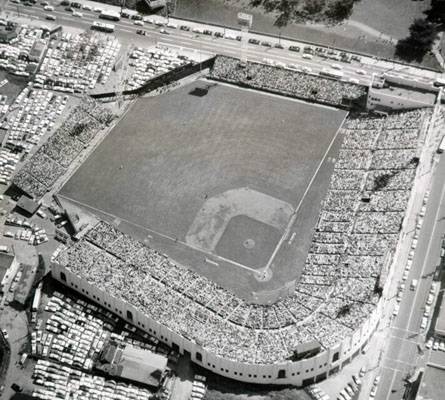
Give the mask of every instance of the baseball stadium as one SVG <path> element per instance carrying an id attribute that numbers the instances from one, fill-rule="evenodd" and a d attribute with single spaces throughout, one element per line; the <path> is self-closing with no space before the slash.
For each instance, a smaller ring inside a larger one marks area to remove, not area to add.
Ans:
<path id="1" fill-rule="evenodd" d="M 305 385 L 322 380 L 340 369 L 365 346 L 377 327 L 383 306 L 381 299 L 394 260 L 405 214 L 409 212 L 411 195 L 422 159 L 422 147 L 429 130 L 432 111 L 428 108 L 376 115 L 351 111 L 351 105 L 367 93 L 363 86 L 252 63 L 240 68 L 237 60 L 218 56 L 208 76 L 158 95 L 138 98 L 102 142 L 59 191 L 58 198 L 96 215 L 100 221 L 71 246 L 60 248 L 52 258 L 52 276 L 154 336 L 207 370 L 242 382 Z"/>

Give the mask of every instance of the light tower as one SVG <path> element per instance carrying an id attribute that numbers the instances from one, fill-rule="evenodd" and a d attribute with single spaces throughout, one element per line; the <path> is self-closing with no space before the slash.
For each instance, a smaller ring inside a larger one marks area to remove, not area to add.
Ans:
<path id="1" fill-rule="evenodd" d="M 241 41 L 240 58 L 241 64 L 247 64 L 247 50 L 248 36 L 248 32 L 252 25 L 253 16 L 250 14 L 240 12 L 238 15 L 238 24 L 241 28 Z"/>

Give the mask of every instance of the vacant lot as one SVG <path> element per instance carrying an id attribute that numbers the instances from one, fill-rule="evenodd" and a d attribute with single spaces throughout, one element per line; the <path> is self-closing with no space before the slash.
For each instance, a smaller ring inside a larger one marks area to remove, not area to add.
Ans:
<path id="1" fill-rule="evenodd" d="M 221 215 L 246 215 L 252 218 L 226 220 L 219 245 L 214 250 L 217 255 L 254 267 L 256 263 L 264 264 L 283 231 L 283 224 L 272 227 L 273 215 L 284 215 L 283 203 L 296 208 L 346 112 L 202 81 L 200 81 L 162 96 L 138 100 L 124 118 L 61 190 L 61 195 L 144 228 L 154 237 L 160 236 L 171 245 L 184 246 L 187 233 L 199 212 L 205 211 L 205 205 L 222 193 L 233 190 L 263 193 L 270 199 L 277 199 L 276 204 L 269 204 L 271 210 L 276 207 L 276 214 L 262 216 L 246 212 L 246 197 L 240 196 L 245 204 L 221 205 Z"/>

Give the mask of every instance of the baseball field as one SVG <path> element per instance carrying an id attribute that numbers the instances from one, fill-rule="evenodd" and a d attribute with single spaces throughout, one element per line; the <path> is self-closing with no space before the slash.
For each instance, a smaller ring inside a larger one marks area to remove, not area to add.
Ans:
<path id="1" fill-rule="evenodd" d="M 318 213 L 318 206 L 328 187 L 332 164 L 341 141 L 337 131 L 346 114 L 339 110 L 201 80 L 159 96 L 138 99 L 100 145 L 64 186 L 59 195 L 112 221 L 170 255 L 178 262 L 189 266 L 239 294 L 270 290 L 296 277 L 303 264 Z M 261 283 L 255 273 L 267 267 L 273 269 L 273 278 Z M 294 232 L 293 247 L 289 245 L 289 236 Z"/>

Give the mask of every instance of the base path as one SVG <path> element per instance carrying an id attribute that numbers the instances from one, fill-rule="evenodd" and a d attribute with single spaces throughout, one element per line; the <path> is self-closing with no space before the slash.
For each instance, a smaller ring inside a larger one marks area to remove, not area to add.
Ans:
<path id="1" fill-rule="evenodd" d="M 243 215 L 271 226 L 283 232 L 293 212 L 292 206 L 288 203 L 252 189 L 245 187 L 243 188 L 229 190 L 207 200 L 198 212 L 186 236 L 186 243 L 195 248 L 199 248 L 207 252 L 213 252 L 225 230 L 230 220 L 236 216 Z"/>

